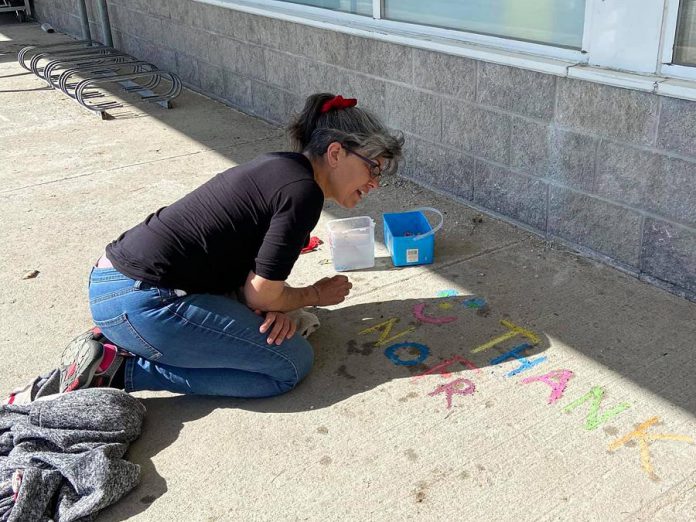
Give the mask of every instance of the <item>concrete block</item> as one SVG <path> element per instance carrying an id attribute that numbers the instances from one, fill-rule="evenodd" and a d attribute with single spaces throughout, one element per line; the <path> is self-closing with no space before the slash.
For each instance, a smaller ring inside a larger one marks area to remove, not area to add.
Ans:
<path id="1" fill-rule="evenodd" d="M 169 0 L 141 0 L 141 3 L 145 4 L 146 8 L 149 13 L 160 17 L 171 18 L 171 6 L 172 2 Z M 206 10 L 213 6 L 208 6 L 203 4 L 199 4 L 199 7 L 203 8 L 204 6 Z"/>
<path id="2" fill-rule="evenodd" d="M 303 77 L 311 65 L 308 59 L 268 49 L 264 49 L 266 76 L 267 82 L 292 92 L 302 94 L 302 89 Z"/>
<path id="3" fill-rule="evenodd" d="M 248 41 L 249 23 L 248 19 L 251 15 L 232 9 L 210 5 L 206 5 L 200 14 L 205 31 L 211 32 L 241 41 Z"/>
<path id="4" fill-rule="evenodd" d="M 627 146 L 603 141 L 598 152 L 597 193 L 605 197 L 626 203 L 690 226 L 696 225 L 696 164 L 650 152 L 638 150 Z"/>
<path id="5" fill-rule="evenodd" d="M 387 120 L 386 109 L 386 86 L 385 82 L 352 72 L 340 71 L 335 80 L 337 88 L 334 92 L 348 98 L 349 97 L 357 98 L 360 106 L 371 111 L 383 121 Z"/>
<path id="6" fill-rule="evenodd" d="M 115 30 L 119 30 L 122 32 L 128 32 L 128 12 L 126 8 L 121 4 L 114 4 L 113 2 L 108 4 L 110 24 L 111 24 L 112 32 Z"/>
<path id="7" fill-rule="evenodd" d="M 696 164 L 674 158 L 663 157 L 661 171 L 652 181 L 647 201 L 646 208 L 683 224 L 696 227 Z M 696 249 L 692 254 L 696 259 Z"/>
<path id="8" fill-rule="evenodd" d="M 183 53 L 176 52 L 176 71 L 182 80 L 187 83 L 197 87 L 201 86 L 199 71 L 199 63 L 195 58 Z"/>
<path id="9" fill-rule="evenodd" d="M 588 133 L 640 144 L 652 144 L 654 141 L 658 107 L 658 97 L 652 94 L 577 80 L 563 78 L 557 80 L 558 100 L 556 121 L 561 124 Z"/>
<path id="10" fill-rule="evenodd" d="M 351 69 L 375 76 L 406 83 L 412 83 L 412 48 L 400 45 L 354 36 L 348 36 L 347 54 L 343 62 L 335 62 Z"/>
<path id="11" fill-rule="evenodd" d="M 447 149 L 435 144 L 428 143 L 409 135 L 404 148 L 406 155 L 404 159 L 402 170 L 404 175 L 416 181 L 421 182 L 468 200 L 472 200 L 473 186 L 473 177 L 475 162 L 474 158 L 457 151 Z"/>
<path id="12" fill-rule="evenodd" d="M 169 7 L 171 19 L 185 25 L 195 27 L 203 27 L 203 18 L 200 14 L 203 5 L 192 0 L 169 0 Z"/>
<path id="13" fill-rule="evenodd" d="M 638 267 L 639 263 L 641 224 L 643 217 L 636 212 L 560 187 L 551 186 L 549 196 L 548 223 L 548 233 L 592 249 L 615 259 L 631 267 Z"/>
<path id="14" fill-rule="evenodd" d="M 163 27 L 163 20 L 145 13 L 128 9 L 123 9 L 119 11 L 120 21 L 119 27 L 122 31 L 127 32 L 141 39 L 153 42 L 160 42 L 165 34 Z"/>
<path id="15" fill-rule="evenodd" d="M 345 61 L 348 53 L 348 37 L 344 34 L 320 29 L 300 24 L 286 23 L 282 28 L 284 36 L 282 49 L 290 53 L 306 57 L 312 60 L 346 67 Z"/>
<path id="16" fill-rule="evenodd" d="M 126 33 L 121 33 L 123 49 L 129 54 L 141 60 L 146 61 L 155 65 L 159 68 L 166 71 L 178 71 L 178 66 L 175 52 L 171 50 L 136 37 Z"/>
<path id="17" fill-rule="evenodd" d="M 254 79 L 265 80 L 265 66 L 264 51 L 261 47 L 235 41 L 227 38 L 214 36 L 210 44 L 211 48 L 217 51 L 213 54 L 211 63 L 222 66 L 222 67 L 238 74 L 244 75 Z"/>
<path id="18" fill-rule="evenodd" d="M 344 81 L 345 72 L 332 66 L 317 62 L 310 61 L 304 69 L 300 79 L 300 92 L 306 96 L 312 93 L 319 92 L 325 92 L 338 93 Z"/>
<path id="19" fill-rule="evenodd" d="M 262 46 L 283 50 L 287 49 L 289 29 L 291 24 L 277 19 L 256 15 L 247 15 L 241 21 L 245 24 L 243 33 L 246 41 Z M 239 35 L 232 34 L 232 38 L 239 38 Z"/>
<path id="20" fill-rule="evenodd" d="M 554 110 L 556 77 L 549 75 L 517 68 L 483 62 L 480 62 L 478 72 L 477 99 L 479 103 L 490 105 L 521 114 L 548 121 L 553 118 Z"/>
<path id="21" fill-rule="evenodd" d="M 166 46 L 183 53 L 194 56 L 198 59 L 205 61 L 210 62 L 210 35 L 200 29 L 168 21 L 162 21 L 162 33 L 157 41 L 161 41 Z"/>
<path id="22" fill-rule="evenodd" d="M 476 85 L 476 61 L 469 59 L 425 50 L 413 49 L 413 84 L 418 87 L 452 96 L 465 101 L 474 101 Z"/>
<path id="23" fill-rule="evenodd" d="M 513 117 L 511 137 L 511 165 L 530 174 L 551 179 L 568 186 L 590 192 L 594 190 L 595 178 L 594 169 L 597 140 L 591 137 L 561 130 L 552 125 L 541 124 Z"/>
<path id="24" fill-rule="evenodd" d="M 251 80 L 247 78 L 237 75 L 230 71 L 223 69 L 224 89 L 223 97 L 227 100 L 234 106 L 246 111 L 252 110 Z"/>
<path id="25" fill-rule="evenodd" d="M 599 146 L 597 160 L 597 182 L 596 193 L 604 197 L 638 207 L 644 206 L 648 198 L 651 180 L 658 176 L 661 169 L 661 156 L 656 154 L 603 140 Z"/>
<path id="26" fill-rule="evenodd" d="M 696 156 L 696 102 L 664 97 L 660 97 L 662 105 L 658 133 L 658 146 L 667 150 L 673 151 L 692 156 Z"/>
<path id="27" fill-rule="evenodd" d="M 386 85 L 385 95 L 387 118 L 387 122 L 390 126 L 422 137 L 428 140 L 440 142 L 442 135 L 442 100 L 438 96 L 390 83 Z"/>
<path id="28" fill-rule="evenodd" d="M 449 110 L 443 112 L 443 142 L 454 147 L 460 147 L 465 151 L 504 164 L 509 164 L 511 122 L 510 116 L 482 109 L 472 104 L 459 102 L 449 104 Z"/>
<path id="29" fill-rule="evenodd" d="M 200 82 L 200 87 L 203 91 L 214 95 L 218 97 L 224 97 L 226 93 L 224 76 L 222 68 L 209 64 L 203 61 L 198 61 L 198 70 Z"/>
<path id="30" fill-rule="evenodd" d="M 547 183 L 541 180 L 512 172 L 506 169 L 477 160 L 473 180 L 473 201 L 480 205 L 504 215 L 509 216 L 542 231 L 546 229 L 546 215 Z"/>
<path id="31" fill-rule="evenodd" d="M 268 121 L 282 125 L 286 124 L 290 115 L 297 106 L 298 97 L 287 92 L 257 81 L 251 81 L 252 109 L 254 113 Z"/>
<path id="32" fill-rule="evenodd" d="M 646 218 L 642 251 L 641 271 L 649 275 L 684 288 L 692 292 L 696 292 L 696 230 L 689 229 L 651 218 Z"/>

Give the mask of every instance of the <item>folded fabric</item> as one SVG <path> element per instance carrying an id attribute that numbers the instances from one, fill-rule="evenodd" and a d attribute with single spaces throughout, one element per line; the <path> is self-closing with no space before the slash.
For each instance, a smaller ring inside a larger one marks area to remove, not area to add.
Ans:
<path id="1" fill-rule="evenodd" d="M 313 236 L 311 237 L 310 237 L 307 243 L 303 249 L 301 251 L 302 254 L 307 253 L 313 251 L 317 249 L 319 245 L 323 244 L 323 242 L 319 237 Z"/>
<path id="2" fill-rule="evenodd" d="M 302 337 L 307 338 L 320 327 L 320 322 L 317 316 L 303 308 L 288 312 L 287 315 L 297 324 L 297 331 Z"/>
<path id="3" fill-rule="evenodd" d="M 78 390 L 45 398 L 31 403 L 0 406 L 0 522 L 45 521 L 66 522 L 91 518 L 99 511 L 118 500 L 139 483 L 140 467 L 123 459 L 130 443 L 140 435 L 145 409 L 139 401 L 124 391 L 108 388 Z"/>

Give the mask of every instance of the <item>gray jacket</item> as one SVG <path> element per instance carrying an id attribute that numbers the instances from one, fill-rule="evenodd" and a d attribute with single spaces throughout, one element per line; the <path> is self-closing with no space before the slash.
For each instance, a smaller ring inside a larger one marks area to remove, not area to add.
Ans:
<path id="1" fill-rule="evenodd" d="M 48 397 L 28 404 L 0 406 L 0 521 L 48 521 L 65 522 L 79 520 L 91 520 L 98 511 L 117 501 L 139 483 L 140 467 L 122 459 L 129 445 L 139 436 L 145 412 L 141 402 L 122 391 L 108 388 L 86 389 Z"/>

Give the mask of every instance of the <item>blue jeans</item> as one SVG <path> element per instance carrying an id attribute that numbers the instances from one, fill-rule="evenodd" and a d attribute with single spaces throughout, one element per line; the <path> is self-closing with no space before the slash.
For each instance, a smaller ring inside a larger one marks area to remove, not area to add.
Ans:
<path id="1" fill-rule="evenodd" d="M 112 268 L 93 268 L 90 276 L 89 291 L 91 313 L 95 323 L 109 340 L 135 355 L 125 360 L 125 391 L 162 390 L 188 394 L 217 395 L 249 398 L 274 396 L 292 390 L 309 372 L 313 362 L 312 346 L 298 334 L 278 345 L 267 345 L 266 336 L 258 331 L 263 319 L 237 300 L 219 295 L 193 294 L 180 297 L 172 290 L 155 287 L 129 278 Z"/>

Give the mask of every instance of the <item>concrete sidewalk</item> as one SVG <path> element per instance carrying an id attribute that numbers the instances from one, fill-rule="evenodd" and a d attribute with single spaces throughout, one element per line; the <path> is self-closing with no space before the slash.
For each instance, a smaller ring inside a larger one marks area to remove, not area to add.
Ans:
<path id="1" fill-rule="evenodd" d="M 318 311 L 323 326 L 311 339 L 316 351 L 316 368 L 296 390 L 279 398 L 252 401 L 139 393 L 148 411 L 144 434 L 131 448 L 128 458 L 142 466 L 142 483 L 135 491 L 103 513 L 98 520 L 500 520 L 696 520 L 696 446 L 687 439 L 696 440 L 696 305 L 568 251 L 395 177 L 358 209 L 350 213 L 329 203 L 315 233 L 326 240 L 325 221 L 350 215 L 372 215 L 381 243 L 381 214 L 425 205 L 444 211 L 446 224 L 437 237 L 435 265 L 395 270 L 380 242 L 376 268 L 349 274 L 355 291 L 343 305 Z M 25 44 L 55 42 L 63 36 L 44 34 L 36 25 L 0 24 L 0 335 L 0 395 L 54 365 L 65 343 L 90 324 L 85 283 L 90 269 L 106 243 L 156 209 L 177 199 L 220 171 L 267 151 L 285 149 L 283 131 L 186 90 L 171 111 L 141 106 L 112 121 L 102 121 L 16 65 L 16 51 Z M 290 282 L 305 284 L 333 273 L 327 244 L 301 258 Z M 31 269 L 40 271 L 36 278 L 22 279 Z"/>

